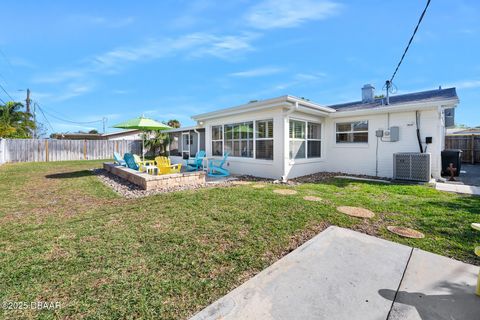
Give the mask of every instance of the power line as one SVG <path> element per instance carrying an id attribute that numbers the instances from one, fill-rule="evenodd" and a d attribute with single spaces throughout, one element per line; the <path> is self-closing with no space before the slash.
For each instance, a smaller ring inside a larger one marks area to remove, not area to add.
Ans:
<path id="1" fill-rule="evenodd" d="M 0 102 L 2 102 L 5 106 L 6 102 L 0 98 Z"/>
<path id="2" fill-rule="evenodd" d="M 45 110 L 43 111 L 51 117 L 56 119 L 60 121 L 69 123 L 82 125 L 87 124 L 99 123 L 105 121 L 102 119 L 103 120 L 87 121 L 83 122 L 77 121 L 68 120 L 57 116 Z M 37 101 L 37 105 L 40 109 L 40 106 Z"/>
<path id="3" fill-rule="evenodd" d="M 393 80 L 399 68 L 402 63 L 405 56 L 415 36 L 420 24 L 422 21 L 426 12 L 428 7 L 429 7 L 431 0 L 428 0 L 426 5 L 420 17 L 418 22 L 410 39 L 396 68 L 390 80 L 389 79 L 390 83 L 394 81 Z M 388 84 L 387 86 L 387 91 L 388 89 Z"/>
<path id="4" fill-rule="evenodd" d="M 0 87 L 6 94 L 11 100 L 11 101 L 15 101 L 16 100 L 12 98 L 12 97 L 0 83 Z"/>
<path id="5" fill-rule="evenodd" d="M 44 112 L 40 106 L 41 105 L 36 104 L 36 105 L 42 114 L 44 118 L 49 126 L 52 132 L 52 134 L 55 130 L 54 131 L 53 127 L 47 117 L 46 117 Z"/>

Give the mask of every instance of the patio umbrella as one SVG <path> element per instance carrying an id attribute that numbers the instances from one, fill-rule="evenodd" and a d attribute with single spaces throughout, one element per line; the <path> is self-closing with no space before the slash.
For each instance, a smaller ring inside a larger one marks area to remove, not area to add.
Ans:
<path id="1" fill-rule="evenodd" d="M 134 118 L 121 123 L 117 124 L 113 126 L 114 128 L 131 129 L 136 129 L 144 131 L 157 130 L 164 130 L 171 129 L 171 127 L 167 125 L 149 118 L 147 118 L 142 115 L 141 117 Z M 145 136 L 142 139 L 142 160 L 144 160 L 144 144 Z"/>

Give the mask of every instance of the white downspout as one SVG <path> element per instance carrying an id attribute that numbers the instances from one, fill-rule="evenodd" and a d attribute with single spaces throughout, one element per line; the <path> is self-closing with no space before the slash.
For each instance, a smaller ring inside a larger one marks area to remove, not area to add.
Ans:
<path id="1" fill-rule="evenodd" d="M 193 129 L 193 130 L 197 135 L 197 153 L 200 149 L 200 133 L 196 130 L 198 129 Z"/>
<path id="2" fill-rule="evenodd" d="M 296 111 L 298 111 L 299 107 L 299 104 L 296 100 L 294 104 L 290 106 L 288 111 L 284 112 L 284 142 L 283 140 L 284 146 L 284 154 L 283 169 L 282 182 L 286 182 L 288 179 L 287 180 L 288 174 L 286 169 L 290 167 L 289 150 L 289 115 Z"/>

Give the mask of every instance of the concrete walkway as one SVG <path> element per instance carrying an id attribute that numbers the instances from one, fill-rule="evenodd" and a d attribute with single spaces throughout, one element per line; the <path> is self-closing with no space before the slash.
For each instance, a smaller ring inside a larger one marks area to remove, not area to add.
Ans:
<path id="1" fill-rule="evenodd" d="M 331 320 L 348 319 L 436 319 L 480 319 L 480 298 L 474 295 L 476 281 L 477 267 L 409 247 L 338 227 L 330 227 L 197 314 L 191 319 L 327 319 Z"/>
<path id="2" fill-rule="evenodd" d="M 480 195 L 480 187 L 467 185 L 459 184 L 445 183 L 441 183 L 439 182 L 434 185 L 437 190 L 463 194 Z"/>

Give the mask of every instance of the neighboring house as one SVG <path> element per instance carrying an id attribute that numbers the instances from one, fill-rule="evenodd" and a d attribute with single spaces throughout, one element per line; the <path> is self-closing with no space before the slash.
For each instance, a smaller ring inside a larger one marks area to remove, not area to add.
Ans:
<path id="1" fill-rule="evenodd" d="M 60 133 L 53 135 L 53 139 L 74 140 L 140 140 L 142 139 L 141 135 L 142 131 L 133 129 L 135 130 L 126 130 L 110 133 L 102 134 L 80 133 Z"/>
<path id="2" fill-rule="evenodd" d="M 472 135 L 480 135 L 480 128 L 448 128 L 446 134 L 447 136 L 451 136 L 460 135 L 460 136 L 465 135 L 471 136 Z"/>
<path id="3" fill-rule="evenodd" d="M 182 153 L 193 156 L 204 145 L 208 157 L 221 157 L 224 152 L 229 152 L 228 165 L 231 173 L 278 179 L 287 179 L 319 172 L 341 172 L 386 177 L 393 177 L 393 154 L 399 152 L 421 152 L 417 135 L 418 127 L 422 148 L 431 154 L 431 168 L 433 177 L 439 178 L 441 167 L 441 152 L 444 148 L 445 140 L 445 113 L 454 114 L 452 110 L 459 102 L 455 88 L 442 89 L 391 96 L 387 105 L 385 98 L 375 99 L 373 86 L 365 85 L 362 89 L 362 101 L 326 106 L 288 95 L 193 116 L 198 125 L 194 127 L 169 130 L 174 138 L 170 150 L 176 150 L 173 162 L 180 162 Z M 376 130 L 386 130 L 393 127 L 392 134 L 398 126 L 398 141 L 391 142 L 389 136 L 377 137 Z M 427 144 L 427 137 L 431 138 L 431 143 Z"/>

